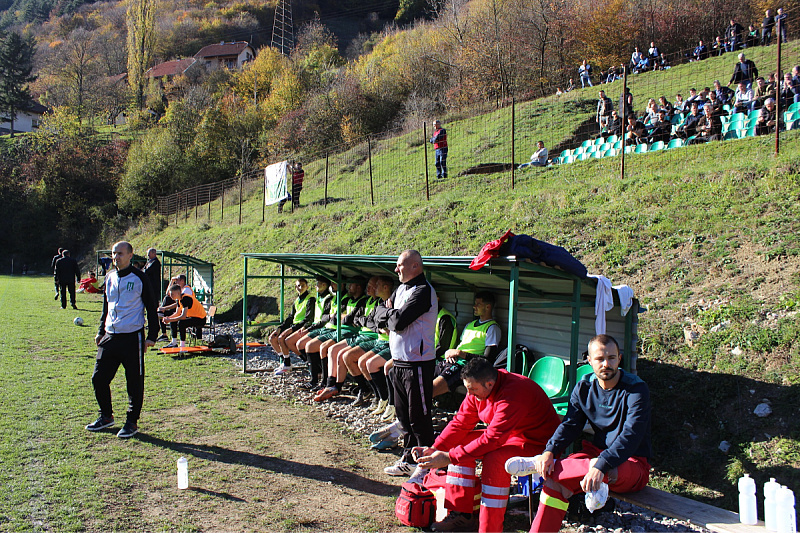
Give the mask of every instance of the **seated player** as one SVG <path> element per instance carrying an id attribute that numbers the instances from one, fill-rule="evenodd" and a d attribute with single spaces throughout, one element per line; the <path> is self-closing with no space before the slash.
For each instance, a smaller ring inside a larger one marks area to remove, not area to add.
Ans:
<path id="1" fill-rule="evenodd" d="M 98 280 L 94 271 L 90 271 L 88 278 L 81 279 L 79 285 L 77 292 L 81 293 L 86 292 L 91 294 L 100 293 L 103 291 L 104 284 Z"/>
<path id="2" fill-rule="evenodd" d="M 498 355 L 502 332 L 498 324 L 492 317 L 495 305 L 495 295 L 488 291 L 481 291 L 474 296 L 473 311 L 477 319 L 467 324 L 462 332 L 459 344 L 454 348 L 446 350 L 441 359 L 437 361 L 433 386 L 433 397 L 437 396 L 456 389 L 461 383 L 461 370 L 468 361 L 476 356 L 481 356 L 493 363 Z"/>
<path id="3" fill-rule="evenodd" d="M 283 358 L 283 363 L 273 374 L 277 376 L 286 374 L 292 370 L 289 347 L 288 349 L 286 342 L 287 337 L 311 323 L 313 319 L 313 311 L 316 299 L 308 293 L 308 281 L 304 278 L 298 278 L 295 282 L 295 289 L 298 295 L 292 307 L 292 311 L 276 329 L 269 335 L 268 340 L 274 351 Z"/>
<path id="4" fill-rule="evenodd" d="M 415 448 L 418 465 L 424 469 L 447 467 L 447 484 L 445 490 L 445 506 L 449 512 L 447 517 L 431 526 L 432 531 L 475 531 L 475 519 L 476 495 L 481 494 L 477 530 L 481 532 L 502 532 L 511 479 L 505 468 L 506 461 L 518 454 L 518 450 L 543 450 L 549 437 L 559 424 L 559 418 L 545 392 L 529 378 L 494 368 L 490 361 L 482 357 L 475 357 L 463 368 L 461 376 L 468 393 L 455 416 L 430 448 Z M 478 459 L 482 462 L 482 471 L 479 483 L 475 470 Z M 478 422 L 486 423 L 486 429 L 476 430 Z"/>
<path id="5" fill-rule="evenodd" d="M 388 332 L 381 331 L 374 322 L 374 312 L 379 302 L 385 301 L 391 296 L 394 286 L 392 278 L 385 276 L 375 276 L 368 281 L 367 292 L 369 297 L 361 314 L 355 317 L 353 325 L 360 326 L 360 330 L 356 336 L 344 339 L 333 345 L 328 351 L 329 373 L 328 387 L 320 396 L 320 401 L 340 393 L 348 372 L 353 376 L 359 388 L 357 397 L 352 405 L 359 405 L 363 403 L 372 387 L 359 366 L 359 359 L 367 352 L 378 346 L 383 349 L 383 344 L 388 344 Z M 375 397 L 379 397 L 377 390 Z"/>
<path id="6" fill-rule="evenodd" d="M 186 333 L 188 327 L 198 328 L 200 332 L 205 324 L 206 318 L 206 313 L 205 309 L 199 301 L 195 298 L 194 294 L 183 294 L 180 286 L 177 284 L 170 286 L 170 297 L 177 302 L 177 308 L 174 314 L 163 318 L 161 322 L 171 325 L 172 335 L 172 341 L 165 348 L 185 347 Z M 176 328 L 179 332 L 180 336 L 180 343 L 179 345 L 176 336 Z"/>
<path id="7" fill-rule="evenodd" d="M 558 532 L 572 494 L 598 490 L 602 483 L 607 483 L 611 491 L 623 493 L 641 490 L 648 483 L 649 473 L 651 409 L 648 386 L 638 377 L 619 369 L 621 357 L 616 339 L 607 335 L 597 335 L 588 344 L 588 360 L 594 372 L 577 383 L 571 394 L 568 409 L 564 419 L 548 442 L 543 453 L 535 457 L 516 457 L 506 462 L 506 469 L 510 474 L 521 475 L 538 472 L 545 480 L 538 509 L 530 532 Z M 582 450 L 562 459 L 557 458 L 582 432 L 587 421 L 595 433 L 592 443 L 584 441 Z"/>
<path id="8" fill-rule="evenodd" d="M 297 354 L 300 358 L 309 362 L 310 382 L 302 384 L 301 387 L 306 388 L 313 388 L 317 386 L 319 375 L 322 369 L 318 353 L 306 354 L 306 350 L 298 348 L 298 342 L 306 336 L 309 332 L 324 327 L 330 318 L 331 314 L 331 303 L 334 297 L 330 290 L 331 284 L 329 280 L 322 276 L 316 276 L 316 288 L 315 303 L 312 317 L 310 324 L 306 325 L 295 331 L 285 339 L 286 346 L 289 351 Z"/>
<path id="9" fill-rule="evenodd" d="M 170 289 L 175 283 L 175 278 L 173 278 L 167 288 L 163 299 L 157 310 L 161 331 L 161 335 L 156 341 L 161 341 L 170 340 L 166 333 L 167 324 L 162 319 L 173 314 L 177 306 L 177 302 L 170 297 Z"/>

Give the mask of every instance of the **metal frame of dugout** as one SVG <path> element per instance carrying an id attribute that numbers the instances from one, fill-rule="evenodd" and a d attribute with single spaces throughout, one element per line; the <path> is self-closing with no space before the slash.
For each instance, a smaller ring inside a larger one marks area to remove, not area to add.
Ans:
<path id="1" fill-rule="evenodd" d="M 161 266 L 161 277 L 162 281 L 171 279 L 173 275 L 173 269 L 186 271 L 187 283 L 194 291 L 198 300 L 207 308 L 213 304 L 214 284 L 214 264 L 191 256 L 170 251 L 156 250 Z M 101 257 L 111 257 L 111 250 L 96 250 L 96 261 L 98 272 L 101 267 L 100 261 Z M 133 261 L 140 261 L 147 262 L 147 258 L 134 253 Z M 166 287 L 162 286 L 157 290 L 158 298 L 163 296 Z M 167 275 L 165 279 L 165 270 Z"/>
<path id="2" fill-rule="evenodd" d="M 497 298 L 495 318 L 505 331 L 509 352 L 507 369 L 516 368 L 514 347 L 519 343 L 529 346 L 536 358 L 548 355 L 557 356 L 568 362 L 569 385 L 565 396 L 551 399 L 555 403 L 565 402 L 576 381 L 576 369 L 590 338 L 595 335 L 595 301 L 597 282 L 595 278 L 582 279 L 564 271 L 517 258 L 513 256 L 496 258 L 479 270 L 469 270 L 472 257 L 423 257 L 425 274 L 436 290 L 442 305 L 456 314 L 459 330 L 474 317 L 472 313 L 473 294 L 481 289 L 494 292 Z M 339 302 L 344 283 L 356 276 L 368 278 L 374 275 L 388 275 L 396 279 L 395 269 L 397 256 L 243 253 L 243 338 L 242 371 L 247 373 L 247 333 L 249 327 L 278 324 L 277 322 L 249 323 L 247 315 L 248 282 L 252 280 L 278 280 L 280 284 L 280 321 L 284 319 L 286 280 L 307 276 L 322 275 L 337 283 Z M 618 339 L 623 358 L 623 369 L 636 373 L 639 302 L 634 297 L 630 310 L 623 317 L 617 291 L 612 289 L 614 307 L 606 313 L 606 332 Z M 279 274 L 252 273 L 254 262 L 264 262 L 279 266 Z M 337 327 L 337 340 L 342 332 Z"/>

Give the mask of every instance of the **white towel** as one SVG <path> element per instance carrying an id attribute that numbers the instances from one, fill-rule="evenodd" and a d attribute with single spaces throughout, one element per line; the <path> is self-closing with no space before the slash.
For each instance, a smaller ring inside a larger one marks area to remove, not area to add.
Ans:
<path id="1" fill-rule="evenodd" d="M 620 302 L 621 308 L 621 315 L 626 316 L 632 306 L 632 302 L 634 294 L 633 289 L 626 285 L 618 285 L 612 287 L 617 291 Z"/>
<path id="2" fill-rule="evenodd" d="M 595 325 L 596 335 L 606 334 L 606 311 L 613 309 L 613 303 L 612 286 L 610 280 L 604 276 L 589 274 L 588 277 L 597 279 L 597 286 L 595 308 L 596 320 Z"/>

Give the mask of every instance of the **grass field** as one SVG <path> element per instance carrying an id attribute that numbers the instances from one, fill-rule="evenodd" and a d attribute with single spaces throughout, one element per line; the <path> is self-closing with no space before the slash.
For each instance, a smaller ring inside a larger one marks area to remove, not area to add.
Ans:
<path id="1" fill-rule="evenodd" d="M 0 506 L 0 531 L 280 531 L 335 530 L 332 520 L 344 531 L 395 531 L 390 509 L 397 486 L 376 480 L 387 460 L 352 442 L 316 412 L 252 393 L 253 378 L 240 375 L 227 359 L 211 357 L 176 359 L 151 351 L 146 358 L 145 403 L 138 436 L 124 442 L 112 432 L 89 433 L 83 427 L 96 418 L 96 406 L 90 380 L 95 354 L 93 343 L 102 303 L 96 295 L 78 295 L 79 311 L 63 310 L 52 299 L 52 279 L 41 277 L 0 277 L 0 312 L 4 318 L 0 334 L 0 435 L 0 485 L 4 488 Z M 127 400 L 122 369 L 112 384 L 117 430 L 124 419 Z M 181 455 L 189 458 L 190 490 L 176 490 L 176 461 Z M 77 314 L 85 320 L 84 328 L 71 323 Z"/>

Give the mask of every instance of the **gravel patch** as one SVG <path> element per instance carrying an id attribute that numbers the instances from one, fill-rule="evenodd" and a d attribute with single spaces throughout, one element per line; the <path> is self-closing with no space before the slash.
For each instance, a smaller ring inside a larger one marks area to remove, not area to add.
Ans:
<path id="1" fill-rule="evenodd" d="M 293 371 L 287 375 L 278 377 L 272 375 L 273 370 L 281 364 L 281 359 L 269 346 L 248 348 L 248 368 L 252 370 L 256 379 L 248 391 L 254 394 L 264 394 L 311 406 L 324 412 L 326 416 L 342 425 L 342 433 L 364 438 L 377 429 L 387 424 L 371 413 L 369 404 L 361 406 L 350 405 L 356 397 L 351 382 L 347 382 L 342 394 L 326 402 L 318 403 L 313 401 L 312 393 L 301 388 L 301 384 L 308 382 L 307 364 L 292 354 Z M 584 533 L 707 532 L 707 530 L 687 522 L 667 517 L 622 501 L 615 501 L 614 511 L 598 511 L 591 515 L 584 508 L 578 511 L 579 521 L 573 512 L 572 506 L 561 531 Z M 435 407 L 433 415 L 435 431 L 440 432 L 456 413 Z M 239 323 L 231 322 L 216 325 L 217 333 L 233 335 L 238 344 L 242 338 Z M 527 511 L 527 499 L 518 506 L 510 505 L 507 514 L 513 516 L 525 515 Z M 241 353 L 226 356 L 237 366 L 241 367 Z M 512 502 L 521 498 L 512 496 Z M 398 454 L 399 449 L 393 451 Z"/>

